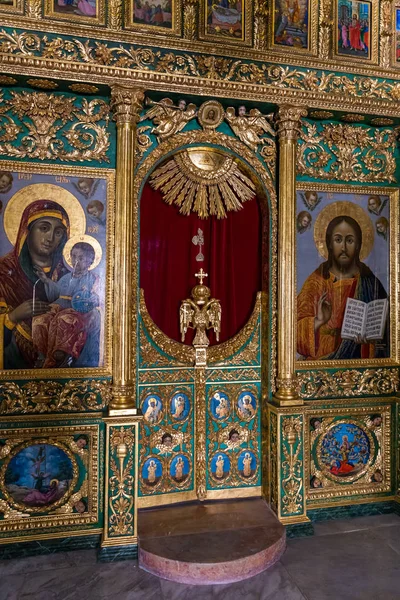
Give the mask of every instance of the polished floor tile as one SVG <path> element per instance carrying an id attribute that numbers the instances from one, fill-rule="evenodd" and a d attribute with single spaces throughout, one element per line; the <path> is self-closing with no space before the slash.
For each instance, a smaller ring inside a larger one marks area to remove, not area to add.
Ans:
<path id="1" fill-rule="evenodd" d="M 125 561 L 117 563 L 96 563 L 96 550 L 87 550 L 0 561 L 0 600 L 140 600 L 400 600 L 400 517 L 393 515 L 379 515 L 375 517 L 367 517 L 315 523 L 315 537 L 289 540 L 287 550 L 280 562 L 267 571 L 253 578 L 231 585 L 191 586 L 162 580 L 139 569 L 136 561 Z"/>

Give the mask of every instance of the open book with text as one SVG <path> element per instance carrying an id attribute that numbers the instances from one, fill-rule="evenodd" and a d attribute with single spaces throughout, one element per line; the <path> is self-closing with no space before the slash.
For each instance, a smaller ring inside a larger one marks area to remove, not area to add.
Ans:
<path id="1" fill-rule="evenodd" d="M 352 298 L 347 298 L 346 307 L 341 332 L 342 339 L 356 339 L 358 335 L 368 340 L 379 340 L 383 338 L 385 329 L 388 307 L 388 299 L 380 299 L 374 300 L 368 303 Z"/>

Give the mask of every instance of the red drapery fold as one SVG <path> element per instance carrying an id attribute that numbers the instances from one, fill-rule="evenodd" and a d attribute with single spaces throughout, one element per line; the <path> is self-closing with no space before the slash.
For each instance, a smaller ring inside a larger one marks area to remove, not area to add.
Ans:
<path id="1" fill-rule="evenodd" d="M 182 300 L 190 296 L 191 290 L 199 281 L 193 276 L 202 267 L 209 276 L 203 281 L 211 290 L 211 296 L 221 301 L 222 315 L 220 342 L 229 339 L 243 327 L 251 315 L 257 292 L 262 289 L 261 278 L 262 269 L 261 218 L 259 203 L 256 198 L 245 203 L 239 212 L 228 212 L 228 217 L 221 220 L 215 218 L 201 219 L 195 214 L 184 216 L 180 215 L 177 207 L 168 205 L 163 201 L 161 193 L 146 183 L 141 197 L 140 212 L 140 287 L 144 289 L 146 304 L 150 315 L 159 328 L 172 339 L 180 341 L 179 322 L 179 309 Z M 202 252 L 205 258 L 203 262 L 195 260 L 200 248 L 192 243 L 192 239 L 197 233 L 198 228 L 203 229 L 205 242 Z M 191 343 L 192 339 L 187 333 L 185 343 Z M 215 343 L 215 335 L 209 335 L 211 343 Z"/>

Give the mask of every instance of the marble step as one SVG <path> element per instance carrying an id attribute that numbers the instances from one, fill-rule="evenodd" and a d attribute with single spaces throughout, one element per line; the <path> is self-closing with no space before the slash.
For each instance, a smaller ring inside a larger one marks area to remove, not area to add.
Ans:
<path id="1" fill-rule="evenodd" d="M 183 504 L 161 508 L 141 510 L 138 517 L 139 551 L 139 567 L 164 579 L 193 585 L 222 584 L 235 582 L 252 577 L 267 569 L 279 560 L 285 549 L 286 541 L 285 530 L 273 513 L 262 499 L 239 500 Z"/>

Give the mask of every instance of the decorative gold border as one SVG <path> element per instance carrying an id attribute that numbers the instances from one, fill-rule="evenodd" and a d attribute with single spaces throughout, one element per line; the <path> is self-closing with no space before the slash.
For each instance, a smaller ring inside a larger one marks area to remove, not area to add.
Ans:
<path id="1" fill-rule="evenodd" d="M 139 456 L 138 452 L 139 446 L 139 422 L 141 417 L 135 418 L 123 417 L 119 418 L 113 417 L 103 419 L 106 425 L 106 447 L 105 454 L 106 458 L 105 465 L 104 498 L 104 523 L 102 543 L 102 547 L 107 546 L 115 546 L 131 544 L 137 542 L 137 518 L 138 496 L 138 482 Z M 133 523 L 133 536 L 126 536 L 114 537 L 109 535 L 109 522 L 108 518 L 109 504 L 109 490 L 110 468 L 110 437 L 111 429 L 124 426 L 133 427 L 135 439 L 134 446 L 134 462 L 135 468 L 133 497 L 134 495 L 134 503 L 133 510 L 134 514 Z"/>
<path id="2" fill-rule="evenodd" d="M 350 503 L 348 498 L 359 495 L 374 494 L 390 492 L 392 488 L 391 483 L 391 445 L 391 404 L 372 404 L 356 407 L 347 407 L 348 401 L 342 405 L 331 408 L 319 409 L 315 407 L 305 408 L 305 431 L 304 442 L 305 464 L 305 490 L 307 502 L 313 502 L 307 505 L 309 509 L 315 507 L 314 500 L 320 501 L 318 505 L 325 505 L 324 500 L 328 502 L 338 498 L 347 498 L 346 504 Z M 339 484 L 330 486 L 326 489 L 320 488 L 311 489 L 309 484 L 311 475 L 311 452 L 315 437 L 310 430 L 310 418 L 319 417 L 337 416 L 341 417 L 341 421 L 346 421 L 347 416 L 349 421 L 375 413 L 381 413 L 383 417 L 382 424 L 381 444 L 379 449 L 382 457 L 382 469 L 384 476 L 382 484 L 360 482 L 354 481 L 349 485 Z M 358 400 L 359 403 L 370 403 L 372 398 Z M 358 498 L 350 501 L 352 503 L 360 503 Z"/>
<path id="3" fill-rule="evenodd" d="M 396 2 L 393 7 L 392 24 L 392 36 L 391 40 L 392 50 L 392 66 L 395 70 L 400 68 L 400 57 L 397 61 L 397 45 L 399 44 L 400 49 L 400 28 L 397 32 L 396 26 L 397 18 L 396 20 L 397 11 L 400 11 L 400 2 Z"/>
<path id="4" fill-rule="evenodd" d="M 242 0 L 243 6 L 244 25 L 243 26 L 241 39 L 237 39 L 226 36 L 215 34 L 207 33 L 208 4 L 207 0 L 200 0 L 199 13 L 199 24 L 198 29 L 199 39 L 227 44 L 246 46 L 250 46 L 252 42 L 253 12 L 253 4 L 252 0 Z"/>
<path id="5" fill-rule="evenodd" d="M 286 46 L 274 43 L 275 33 L 275 22 L 276 0 L 271 0 L 272 8 L 270 13 L 269 26 L 269 47 L 271 50 L 275 49 L 283 53 L 283 56 L 297 54 L 308 54 L 312 56 L 317 56 L 318 48 L 318 2 L 315 0 L 308 0 L 308 16 L 309 20 L 308 29 L 308 48 L 297 48 L 293 46 Z"/>
<path id="6" fill-rule="evenodd" d="M 4 12 L 18 14 L 23 14 L 23 0 L 13 0 L 13 1 L 12 5 L 0 5 L 0 12 Z"/>
<path id="7" fill-rule="evenodd" d="M 144 496 L 138 497 L 138 508 L 141 509 L 147 508 L 151 508 L 179 503 L 192 501 L 197 499 L 196 492 L 194 489 L 189 491 L 182 491 L 174 493 L 168 493 L 162 494 L 155 496 Z"/>
<path id="8" fill-rule="evenodd" d="M 99 491 L 101 497 L 102 491 L 99 487 L 100 481 L 98 468 L 99 462 L 100 429 L 98 424 L 90 425 L 84 423 L 80 425 L 62 425 L 51 427 L 45 426 L 36 428 L 0 429 L 0 438 L 13 438 L 19 441 L 25 442 L 27 446 L 41 442 L 35 442 L 38 438 L 45 443 L 54 444 L 59 437 L 62 442 L 64 437 L 80 434 L 86 434 L 90 438 L 87 462 L 88 500 L 88 512 L 82 514 L 65 512 L 63 510 L 65 495 L 61 500 L 62 506 L 57 509 L 58 503 L 50 506 L 51 510 L 55 507 L 55 511 L 47 515 L 31 515 L 27 517 L 18 517 L 10 516 L 9 518 L 0 520 L 0 533 L 12 532 L 16 537 L 10 538 L 10 542 L 15 540 L 24 541 L 31 539 L 45 539 L 49 534 L 40 535 L 43 529 L 62 527 L 63 529 L 51 537 L 63 537 L 61 536 L 79 535 L 64 528 L 69 527 L 83 526 L 88 527 L 95 525 L 99 519 Z M 28 529 L 41 530 L 26 538 L 18 535 L 18 531 L 24 531 Z M 83 528 L 81 535 L 93 533 Z M 0 544 L 8 542 L 0 537 Z M 26 419 L 22 422 L 29 422 L 32 418 Z M 37 419 L 44 419 L 38 415 Z M 28 512 L 24 506 L 24 513 Z M 61 416 L 56 416 L 57 421 Z M 61 448 L 64 450 L 64 443 Z"/>
<path id="9" fill-rule="evenodd" d="M 45 0 L 44 15 L 45 17 L 57 20 L 90 25 L 104 26 L 106 19 L 106 0 L 96 0 L 96 8 L 98 9 L 98 13 L 96 17 L 89 17 L 72 14 L 65 14 L 59 13 L 54 10 L 54 2 L 57 0 Z"/>
<path id="10" fill-rule="evenodd" d="M 352 65 L 356 62 L 378 65 L 379 26 L 379 4 L 378 0 L 357 0 L 357 1 L 370 4 L 370 12 L 369 35 L 370 50 L 368 58 L 352 56 L 348 56 L 339 53 L 338 46 L 338 4 L 339 0 L 335 0 L 334 5 L 334 45 L 333 58 L 337 60 L 342 60 Z"/>
<path id="11" fill-rule="evenodd" d="M 308 183 L 302 181 L 296 184 L 296 191 L 317 191 L 321 192 L 358 194 L 367 195 L 371 193 L 389 196 L 390 221 L 389 258 L 389 287 L 390 309 L 390 357 L 379 359 L 323 360 L 303 361 L 295 360 L 295 367 L 297 371 L 320 369 L 339 368 L 370 367 L 386 365 L 396 366 L 400 361 L 400 333 L 398 325 L 398 315 L 400 307 L 399 256 L 399 189 L 372 186 L 338 185 L 334 184 Z M 294 283 L 297 297 L 297 261 L 301 258 L 296 256 L 296 279 Z M 297 340 L 297 315 L 295 322 L 296 326 L 295 335 Z M 297 307 L 293 309 L 297 312 Z"/>
<path id="12" fill-rule="evenodd" d="M 107 187 L 107 233 L 106 246 L 107 250 L 105 298 L 104 335 L 104 366 L 95 368 L 47 369 L 32 369 L 0 370 L 0 380 L 41 379 L 68 379 L 112 376 L 112 292 L 114 274 L 113 257 L 114 235 L 115 189 L 115 172 L 111 169 L 103 169 L 69 166 L 59 166 L 48 164 L 39 164 L 23 162 L 0 160 L 0 168 L 6 170 L 34 174 L 97 178 L 105 179 Z"/>
<path id="13" fill-rule="evenodd" d="M 181 36 L 182 30 L 182 0 L 171 0 L 172 4 L 172 25 L 171 29 L 165 28 L 160 26 L 141 24 L 143 23 L 137 23 L 133 20 L 135 0 L 128 0 L 125 4 L 125 29 L 132 29 L 137 32 L 139 32 L 147 36 L 152 36 L 153 34 L 167 36 L 167 37 L 176 36 Z"/>

